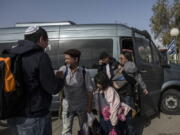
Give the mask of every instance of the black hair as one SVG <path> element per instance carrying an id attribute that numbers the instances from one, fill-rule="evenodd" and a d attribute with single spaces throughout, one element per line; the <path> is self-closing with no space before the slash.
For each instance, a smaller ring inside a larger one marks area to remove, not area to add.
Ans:
<path id="1" fill-rule="evenodd" d="M 100 57 L 99 55 L 99 59 L 109 58 L 107 57 L 109 57 L 108 53 L 104 52 L 101 52 Z"/>
<path id="2" fill-rule="evenodd" d="M 132 54 L 129 52 L 122 52 L 121 54 L 125 56 L 125 57 L 128 61 L 132 61 Z"/>
<path id="3" fill-rule="evenodd" d="M 48 41 L 48 35 L 46 31 L 41 27 L 39 27 L 39 29 L 34 33 L 26 35 L 24 35 L 24 39 L 27 40 L 31 41 L 35 43 L 37 43 L 42 35 L 43 39 L 43 40 Z"/>
<path id="4" fill-rule="evenodd" d="M 108 77 L 104 72 L 100 72 L 96 74 L 94 78 L 95 83 L 97 86 L 97 83 L 102 85 L 102 89 L 104 90 L 110 86 L 111 86 L 111 82 Z"/>
<path id="5" fill-rule="evenodd" d="M 66 51 L 65 50 L 64 54 L 67 54 L 74 58 L 78 58 L 78 62 L 79 62 L 81 54 L 81 52 L 79 50 L 75 49 L 70 49 Z"/>

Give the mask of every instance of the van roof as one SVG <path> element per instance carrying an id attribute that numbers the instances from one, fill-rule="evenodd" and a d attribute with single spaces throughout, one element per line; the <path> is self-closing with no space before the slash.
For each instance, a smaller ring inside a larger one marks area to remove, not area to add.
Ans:
<path id="1" fill-rule="evenodd" d="M 50 26 L 63 25 L 74 25 L 75 23 L 71 21 L 62 21 L 60 22 L 34 22 L 20 23 L 16 23 L 15 27 L 27 27 L 35 25 L 40 26 Z"/>
<path id="2" fill-rule="evenodd" d="M 74 30 L 79 29 L 83 30 L 82 29 L 86 30 L 91 29 L 114 29 L 118 27 L 120 27 L 126 29 L 133 29 L 133 28 L 123 24 L 112 24 L 114 23 L 108 24 L 109 23 L 105 24 L 106 23 L 102 24 L 76 24 L 72 22 L 69 22 L 69 25 L 68 22 L 64 22 L 63 24 L 62 21 L 60 25 L 60 23 L 17 23 L 15 27 L 8 27 L 0 28 L 0 34 L 5 32 L 6 31 L 8 33 L 14 33 L 14 31 L 21 31 L 25 29 L 30 26 L 37 24 L 39 25 L 37 26 L 41 26 L 47 28 L 49 27 L 50 28 L 60 27 L 67 30 Z"/>
<path id="3" fill-rule="evenodd" d="M 115 23 L 114 24 L 110 23 L 112 24 L 76 24 L 73 22 L 61 22 L 61 24 L 57 23 L 48 23 L 50 24 L 44 23 L 38 23 L 47 30 L 50 38 L 57 38 L 62 37 L 66 38 L 71 37 L 80 37 L 103 36 L 132 36 L 132 30 L 135 29 L 135 28 L 127 26 L 127 25 Z M 23 39 L 24 35 L 25 34 L 23 34 L 26 28 L 30 25 L 35 25 L 35 23 L 26 23 L 28 24 L 22 23 L 18 23 L 20 24 L 16 27 L 0 28 L 0 41 L 2 42 L 6 42 L 10 40 L 16 41 L 15 40 Z M 143 31 L 139 30 L 139 31 L 144 33 Z"/>

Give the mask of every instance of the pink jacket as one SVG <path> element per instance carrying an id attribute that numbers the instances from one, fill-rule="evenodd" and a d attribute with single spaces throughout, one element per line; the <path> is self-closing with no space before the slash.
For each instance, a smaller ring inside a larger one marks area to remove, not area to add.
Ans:
<path id="1" fill-rule="evenodd" d="M 109 119 L 110 119 L 112 125 L 114 126 L 116 125 L 118 121 L 118 116 L 117 118 L 120 106 L 120 99 L 118 94 L 113 87 L 108 87 L 104 92 L 104 94 L 105 98 L 109 105 L 110 109 L 110 115 Z"/>

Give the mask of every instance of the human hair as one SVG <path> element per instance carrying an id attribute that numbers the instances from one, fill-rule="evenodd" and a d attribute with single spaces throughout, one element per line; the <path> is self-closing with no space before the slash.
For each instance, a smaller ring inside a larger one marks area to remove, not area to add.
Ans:
<path id="1" fill-rule="evenodd" d="M 107 57 L 109 57 L 108 53 L 104 52 L 101 52 L 100 57 L 99 55 L 99 59 L 109 58 Z"/>
<path id="2" fill-rule="evenodd" d="M 38 27 L 40 28 L 35 32 L 31 34 L 25 34 L 24 37 L 25 40 L 28 40 L 33 42 L 36 43 L 37 43 L 42 35 L 43 39 L 43 40 L 48 41 L 48 35 L 46 31 L 46 29 L 45 31 L 42 27 Z"/>
<path id="3" fill-rule="evenodd" d="M 121 52 L 121 55 L 125 55 L 124 56 L 128 61 L 132 61 L 132 54 L 129 52 Z"/>
<path id="4" fill-rule="evenodd" d="M 95 84 L 98 85 L 96 84 L 101 84 L 102 86 L 103 91 L 104 90 L 110 86 L 111 86 L 111 83 L 107 75 L 103 72 L 100 72 L 96 74 L 94 78 Z"/>
<path id="5" fill-rule="evenodd" d="M 78 63 L 80 60 L 81 52 L 79 50 L 75 49 L 71 49 L 67 50 L 63 53 L 69 55 L 74 58 L 78 58 Z"/>

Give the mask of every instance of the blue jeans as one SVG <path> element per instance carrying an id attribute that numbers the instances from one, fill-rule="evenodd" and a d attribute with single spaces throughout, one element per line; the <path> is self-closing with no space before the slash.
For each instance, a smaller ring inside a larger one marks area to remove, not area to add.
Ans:
<path id="1" fill-rule="evenodd" d="M 122 101 L 128 105 L 133 108 L 135 107 L 134 102 L 134 98 L 131 96 L 123 96 L 122 99 Z"/>
<path id="2" fill-rule="evenodd" d="M 134 125 L 132 117 L 132 111 L 130 111 L 126 117 L 127 134 L 130 135 L 137 135 L 137 132 Z M 124 96 L 123 98 L 123 102 L 130 106 L 130 107 L 134 108 L 134 98 L 130 96 Z"/>
<path id="3" fill-rule="evenodd" d="M 18 117 L 9 119 L 8 122 L 10 129 L 12 133 L 12 135 L 52 135 L 52 124 L 50 115 L 46 115 L 46 116 L 34 118 Z"/>

